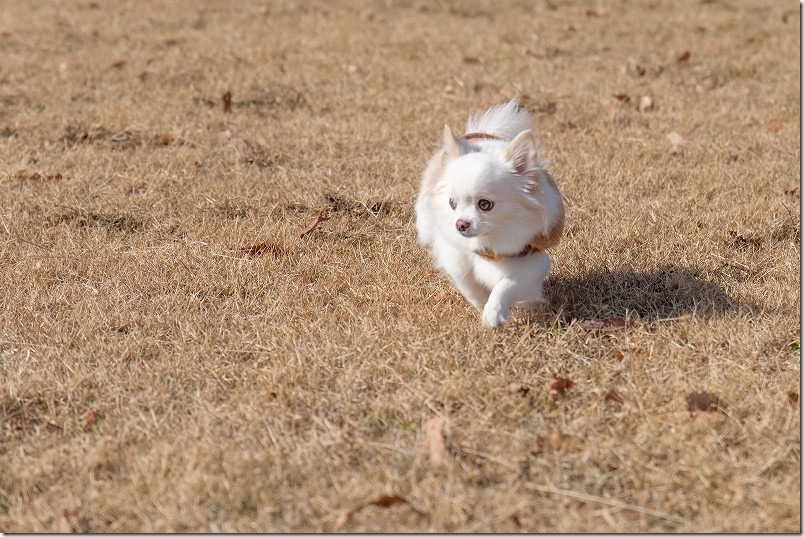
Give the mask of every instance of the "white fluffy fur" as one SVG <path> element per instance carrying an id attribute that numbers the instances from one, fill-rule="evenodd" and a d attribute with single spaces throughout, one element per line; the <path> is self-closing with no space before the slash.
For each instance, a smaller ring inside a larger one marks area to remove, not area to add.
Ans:
<path id="1" fill-rule="evenodd" d="M 482 321 L 485 326 L 496 327 L 506 322 L 512 306 L 530 307 L 543 301 L 543 282 L 550 268 L 550 259 L 544 250 L 517 257 L 534 237 L 560 235 L 563 224 L 563 203 L 554 183 L 542 168 L 527 112 L 519 108 L 514 99 L 469 118 L 467 132 L 481 132 L 494 135 L 502 139 L 465 139 L 456 137 L 447 126 L 444 132 L 444 147 L 433 155 L 423 175 L 420 192 L 415 205 L 417 234 L 420 244 L 429 248 L 436 266 L 444 271 L 467 300 L 482 313 Z M 477 205 L 482 198 L 494 203 L 491 210 L 483 211 Z M 490 260 L 478 255 L 478 251 L 492 252 L 497 260 Z M 456 226 L 459 219 L 466 230 L 460 231 Z M 450 205 L 451 198 L 455 203 L 455 210 Z"/>

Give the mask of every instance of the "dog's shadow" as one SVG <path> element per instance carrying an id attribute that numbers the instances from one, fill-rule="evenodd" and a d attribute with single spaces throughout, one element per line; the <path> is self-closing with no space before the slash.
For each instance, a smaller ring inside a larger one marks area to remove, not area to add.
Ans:
<path id="1" fill-rule="evenodd" d="M 688 315 L 709 318 L 736 311 L 750 313 L 757 310 L 757 305 L 741 301 L 729 295 L 719 284 L 694 268 L 665 266 L 648 270 L 616 269 L 599 268 L 580 275 L 551 275 L 544 284 L 546 297 L 560 320 L 567 322 L 578 319 L 637 316 L 644 322 L 672 319 Z"/>

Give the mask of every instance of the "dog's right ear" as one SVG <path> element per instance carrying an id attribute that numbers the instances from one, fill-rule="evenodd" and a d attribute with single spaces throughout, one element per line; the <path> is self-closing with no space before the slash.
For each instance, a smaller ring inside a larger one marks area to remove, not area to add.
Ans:
<path id="1" fill-rule="evenodd" d="M 445 124 L 443 136 L 443 140 L 444 148 L 448 157 L 454 159 L 471 152 L 474 150 L 473 146 L 467 141 L 461 138 L 456 137 L 450 127 Z"/>

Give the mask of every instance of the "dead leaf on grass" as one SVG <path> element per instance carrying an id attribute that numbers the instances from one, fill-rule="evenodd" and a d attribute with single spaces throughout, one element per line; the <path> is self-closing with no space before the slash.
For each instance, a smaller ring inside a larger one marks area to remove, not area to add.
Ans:
<path id="1" fill-rule="evenodd" d="M 630 96 L 624 93 L 618 93 L 613 95 L 614 98 L 624 103 L 629 103 L 631 100 Z"/>
<path id="2" fill-rule="evenodd" d="M 679 64 L 687 62 L 690 59 L 691 55 L 690 51 L 686 51 L 676 57 L 676 63 L 680 63 Z"/>
<path id="3" fill-rule="evenodd" d="M 624 405 L 625 399 L 619 392 L 614 389 L 610 389 L 605 396 L 605 401 L 612 401 L 619 404 Z"/>
<path id="4" fill-rule="evenodd" d="M 799 395 L 797 392 L 793 391 L 789 391 L 787 395 L 788 395 L 788 401 L 791 406 L 797 406 L 799 401 Z"/>
<path id="5" fill-rule="evenodd" d="M 575 383 L 569 379 L 558 377 L 551 377 L 548 381 L 548 396 L 554 401 L 564 397 L 567 389 L 571 388 Z"/>
<path id="6" fill-rule="evenodd" d="M 336 531 L 343 527 L 354 514 L 363 509 L 371 506 L 375 506 L 385 508 L 400 504 L 406 504 L 417 514 L 422 515 L 423 513 L 414 507 L 408 500 L 401 496 L 395 495 L 383 494 L 367 500 L 341 514 L 335 524 L 333 529 Z"/>
<path id="7" fill-rule="evenodd" d="M 276 259 L 284 256 L 288 253 L 281 246 L 275 243 L 266 243 L 260 242 L 247 247 L 242 247 L 238 250 L 251 258 L 259 257 L 266 254 L 272 254 Z"/>
<path id="8" fill-rule="evenodd" d="M 298 238 L 302 238 L 313 231 L 322 222 L 330 219 L 330 217 L 323 214 L 319 214 L 313 222 L 302 231 L 301 231 Z"/>
<path id="9" fill-rule="evenodd" d="M 87 416 L 84 420 L 82 424 L 82 429 L 84 432 L 88 432 L 92 430 L 95 425 L 104 417 L 98 410 L 92 410 Z"/>
<path id="10" fill-rule="evenodd" d="M 445 423 L 444 419 L 438 416 L 434 416 L 424 425 L 424 436 L 423 443 L 429 452 L 430 460 L 436 464 L 442 464 L 448 461 L 448 456 L 443 429 Z"/>
<path id="11" fill-rule="evenodd" d="M 232 103 L 232 96 L 231 92 L 227 90 L 222 96 L 223 107 L 223 111 L 227 113 L 231 111 Z"/>
<path id="12" fill-rule="evenodd" d="M 729 234 L 732 238 L 730 245 L 735 248 L 754 247 L 760 247 L 763 241 L 763 238 L 759 236 L 748 236 L 740 235 L 734 230 L 729 230 Z"/>
<path id="13" fill-rule="evenodd" d="M 167 146 L 173 141 L 173 137 L 167 132 L 163 131 L 159 131 L 154 134 L 153 138 L 153 142 L 157 145 Z"/>
<path id="14" fill-rule="evenodd" d="M 705 392 L 698 392 L 687 395 L 686 399 L 688 411 L 693 412 L 699 411 L 708 412 L 712 412 L 723 411 L 726 407 L 725 403 L 716 396 Z"/>
<path id="15" fill-rule="evenodd" d="M 581 328 L 590 331 L 610 332 L 624 330 L 627 326 L 627 322 L 625 318 L 619 317 L 607 317 L 603 319 L 591 319 L 580 321 L 578 324 Z"/>
<path id="16" fill-rule="evenodd" d="M 620 350 L 616 348 L 611 348 L 609 352 L 612 357 L 619 362 L 623 360 L 624 358 L 624 353 Z"/>
<path id="17" fill-rule="evenodd" d="M 585 443 L 579 437 L 558 432 L 553 432 L 546 436 L 538 436 L 536 441 L 537 447 L 536 453 L 549 451 L 581 452 L 586 448 Z"/>
<path id="18" fill-rule="evenodd" d="M 779 122 L 773 121 L 771 121 L 765 125 L 765 131 L 769 133 L 775 133 L 781 130 L 782 126 Z"/>
<path id="19" fill-rule="evenodd" d="M 477 57 L 471 56 L 467 56 L 463 58 L 463 62 L 467 64 L 477 64 L 481 63 L 481 60 Z"/>
<path id="20" fill-rule="evenodd" d="M 52 173 L 42 172 L 26 169 L 21 169 L 14 174 L 14 178 L 18 180 L 61 180 L 63 177 L 61 173 Z"/>

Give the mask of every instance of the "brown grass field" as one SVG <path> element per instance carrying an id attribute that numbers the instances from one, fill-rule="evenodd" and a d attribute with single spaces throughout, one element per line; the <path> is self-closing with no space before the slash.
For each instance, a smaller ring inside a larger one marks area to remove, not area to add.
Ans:
<path id="1" fill-rule="evenodd" d="M 320 1 L 0 0 L 0 530 L 10 532 L 386 532 L 800 532 L 800 17 L 796 3 L 764 0 Z M 416 243 L 412 205 L 427 158 L 438 146 L 444 122 L 461 131 L 468 113 L 517 95 L 532 115 L 550 171 L 565 196 L 567 227 L 545 287 L 551 305 L 538 312 L 515 311 L 506 327 L 491 332 Z"/>

